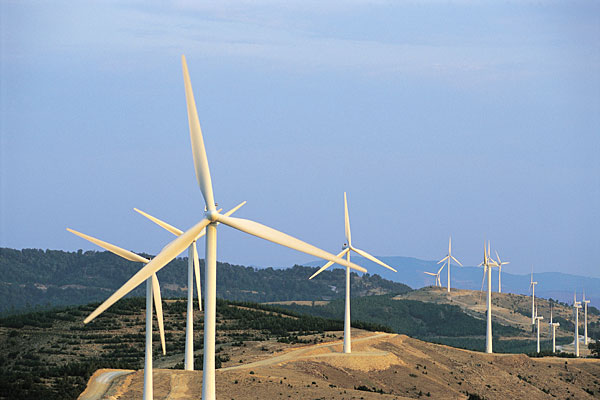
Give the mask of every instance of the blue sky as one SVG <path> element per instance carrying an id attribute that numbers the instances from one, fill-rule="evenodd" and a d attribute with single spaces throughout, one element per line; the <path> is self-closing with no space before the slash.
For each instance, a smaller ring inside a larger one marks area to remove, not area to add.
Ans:
<path id="1" fill-rule="evenodd" d="M 204 134 L 217 202 L 226 210 L 244 199 L 249 202 L 237 215 L 261 222 L 334 252 L 343 244 L 343 192 L 347 190 L 354 243 L 373 254 L 441 258 L 452 234 L 455 254 L 464 264 L 479 264 L 485 238 L 510 262 L 509 272 L 558 271 L 600 276 L 596 255 L 600 245 L 600 3 L 593 1 L 329 1 L 228 1 L 223 2 L 95 1 L 0 1 L 0 246 L 75 250 L 94 248 L 64 230 L 68 226 L 136 251 L 156 253 L 172 238 L 131 210 L 136 206 L 186 230 L 202 217 L 204 204 L 194 177 L 179 56 L 186 53 Z M 248 265 L 288 266 L 311 258 L 223 227 L 219 232 L 219 260 Z"/>

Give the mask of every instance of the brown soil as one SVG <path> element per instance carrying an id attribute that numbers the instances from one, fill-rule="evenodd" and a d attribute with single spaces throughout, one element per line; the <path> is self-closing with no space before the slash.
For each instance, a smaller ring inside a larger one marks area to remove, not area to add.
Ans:
<path id="1" fill-rule="evenodd" d="M 341 354 L 341 341 L 305 346 L 291 346 L 252 363 L 226 367 L 216 371 L 217 397 L 221 399 L 274 399 L 281 398 L 304 399 L 389 399 L 422 398 L 445 399 L 466 399 L 468 392 L 490 399 L 541 399 L 562 398 L 591 399 L 600 394 L 600 360 L 552 358 L 533 359 L 523 355 L 491 355 L 423 342 L 403 335 L 364 332 L 355 330 L 351 354 Z M 201 398 L 202 371 L 154 370 L 154 399 L 178 399 Z M 132 374 L 117 376 L 102 399 L 140 399 L 142 394 L 143 370 Z M 354 389 L 360 385 L 373 390 L 383 390 L 383 394 Z"/>

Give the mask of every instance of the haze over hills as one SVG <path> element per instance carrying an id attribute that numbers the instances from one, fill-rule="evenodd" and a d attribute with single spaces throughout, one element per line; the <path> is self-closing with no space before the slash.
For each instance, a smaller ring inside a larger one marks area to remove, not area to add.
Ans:
<path id="1" fill-rule="evenodd" d="M 578 300 L 581 299 L 582 292 L 585 288 L 586 298 L 592 300 L 590 304 L 598 307 L 600 303 L 600 278 L 580 276 L 557 272 L 534 272 L 534 279 L 540 283 L 536 286 L 536 295 L 545 298 L 552 298 L 563 302 L 572 303 L 573 299 L 573 291 L 577 291 Z M 398 274 L 386 269 L 360 256 L 352 257 L 352 261 L 366 268 L 371 273 L 379 274 L 384 278 L 397 282 L 401 282 L 415 289 L 434 284 L 434 278 L 423 273 L 424 271 L 437 272 L 441 264 L 437 264 L 437 261 L 428 261 L 410 257 L 394 256 L 374 256 L 398 270 Z M 530 267 L 525 270 L 521 269 L 513 264 L 507 264 L 502 271 L 502 292 L 529 295 Z M 463 289 L 480 290 L 483 274 L 482 267 L 460 267 L 453 263 L 451 267 L 451 287 Z M 497 292 L 498 284 L 497 280 L 498 274 L 497 269 L 494 268 L 492 274 L 492 289 Z M 447 278 L 447 273 L 445 268 L 441 275 L 442 286 L 446 286 Z M 312 261 L 304 265 L 317 266 L 324 265 L 319 261 Z M 515 274 L 516 270 L 520 274 Z"/>

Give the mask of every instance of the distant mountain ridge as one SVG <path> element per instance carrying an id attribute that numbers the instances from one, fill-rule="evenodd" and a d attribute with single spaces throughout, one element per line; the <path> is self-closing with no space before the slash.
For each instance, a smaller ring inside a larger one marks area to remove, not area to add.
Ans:
<path id="1" fill-rule="evenodd" d="M 56 306 L 85 304 L 96 301 L 103 301 L 143 266 L 139 263 L 130 262 L 108 252 L 90 251 L 69 252 L 52 250 L 0 248 L 0 309 L 0 313 L 7 313 L 37 306 Z M 282 269 L 248 267 L 218 262 L 217 267 L 217 297 L 229 300 L 261 302 L 293 300 L 327 300 L 343 298 L 344 290 L 345 272 L 339 269 L 322 273 L 318 280 L 307 280 L 317 268 L 304 266 Z M 177 258 L 157 273 L 163 297 L 187 297 L 187 258 Z M 411 290 L 407 285 L 383 279 L 377 275 L 362 275 L 352 274 L 353 295 L 358 296 L 405 293 Z M 140 285 L 130 296 L 144 296 L 144 285 Z M 200 259 L 202 282 L 204 278 L 204 260 Z M 146 253 L 141 255 L 152 258 Z"/>
<path id="2" fill-rule="evenodd" d="M 600 278 L 586 277 L 557 272 L 534 272 L 534 279 L 540 283 L 536 287 L 536 296 L 554 299 L 571 304 L 573 299 L 573 292 L 577 290 L 577 299 L 581 300 L 582 292 L 585 288 L 586 298 L 590 300 L 592 305 L 600 308 Z M 398 270 L 397 274 L 359 256 L 353 256 L 352 261 L 368 269 L 369 273 L 376 273 L 387 279 L 397 282 L 401 282 L 415 289 L 427 286 L 434 285 L 434 277 L 424 274 L 424 271 L 431 272 L 436 272 L 440 266 L 436 261 L 428 261 L 410 257 L 396 256 L 375 256 Z M 480 290 L 483 272 L 481 267 L 462 267 L 452 264 L 451 269 L 451 287 L 474 290 Z M 530 294 L 529 287 L 530 277 L 529 273 L 519 275 L 510 272 L 515 270 L 509 265 L 502 269 L 502 291 L 526 295 Z M 498 291 L 498 272 L 495 267 L 492 272 L 492 291 Z M 447 285 L 447 273 L 445 268 L 441 275 L 442 287 Z M 321 266 L 322 262 L 314 261 L 304 264 L 312 266 Z"/>

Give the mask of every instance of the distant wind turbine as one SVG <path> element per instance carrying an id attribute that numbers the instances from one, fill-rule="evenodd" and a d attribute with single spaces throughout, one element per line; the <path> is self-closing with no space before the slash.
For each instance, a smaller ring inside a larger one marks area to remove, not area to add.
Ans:
<path id="1" fill-rule="evenodd" d="M 196 244 L 197 240 L 206 235 L 206 229 L 204 229 L 188 248 L 188 295 L 186 321 L 185 351 L 184 362 L 184 370 L 194 370 L 194 358 L 193 354 L 194 350 L 193 341 L 193 283 L 195 274 L 198 297 L 199 310 L 202 311 L 201 284 L 199 262 Z M 179 236 L 183 234 L 183 231 L 141 210 L 134 208 L 134 210 L 173 234 Z M 223 215 L 227 216 L 231 215 L 247 202 L 244 201 Z"/>
<path id="2" fill-rule="evenodd" d="M 497 261 L 496 261 L 498 265 L 498 293 L 501 293 L 501 275 L 502 265 L 505 265 L 511 263 L 509 262 L 503 262 L 501 261 L 497 251 L 496 250 Z"/>
<path id="3" fill-rule="evenodd" d="M 450 268 L 451 260 L 453 260 L 459 265 L 462 267 L 462 265 L 456 258 L 451 255 L 451 236 L 449 239 L 449 243 L 448 254 L 441 260 L 437 263 L 439 264 L 447 260 L 447 273 L 448 277 L 447 286 L 447 291 L 450 292 Z M 440 285 L 441 287 L 441 282 Z"/>
<path id="4" fill-rule="evenodd" d="M 435 286 L 437 287 L 441 287 L 441 283 L 440 276 L 441 271 L 442 271 L 446 264 L 444 263 L 439 269 L 437 273 L 428 272 L 424 272 L 425 274 L 436 277 L 435 278 Z"/>
<path id="5" fill-rule="evenodd" d="M 583 301 L 582 301 L 584 309 L 584 345 L 588 345 L 587 323 L 587 315 L 588 303 L 590 303 L 590 300 L 586 300 L 585 295 L 585 291 L 583 291 Z"/>
<path id="6" fill-rule="evenodd" d="M 486 336 L 486 346 L 485 353 L 492 353 L 492 317 L 491 286 L 492 283 L 491 278 L 491 268 L 499 265 L 489 257 L 489 249 L 490 248 L 486 249 L 486 245 L 484 241 L 484 258 L 483 262 L 479 266 L 484 266 L 484 273 L 487 277 L 487 313 Z M 489 248 L 489 241 L 488 246 Z"/>
<path id="7" fill-rule="evenodd" d="M 555 353 L 556 351 L 555 340 L 556 328 L 560 326 L 560 323 L 556 322 L 553 322 L 552 309 L 552 305 L 551 307 L 551 314 L 549 324 L 550 328 L 552 331 L 552 352 Z"/>
<path id="8" fill-rule="evenodd" d="M 241 231 L 287 247 L 355 269 L 362 272 L 367 272 L 364 268 L 274 229 L 250 220 L 231 217 L 220 214 L 216 208 L 208 162 L 185 57 L 182 55 L 182 60 L 188 117 L 196 177 L 206 204 L 206 211 L 202 220 L 169 243 L 145 266 L 116 291 L 85 319 L 83 323 L 88 323 L 167 264 L 192 244 L 202 231 L 206 228 L 204 315 L 204 345 L 202 395 L 202 400 L 215 400 L 215 350 L 216 328 L 216 255 L 217 223 L 222 223 Z"/>
<path id="9" fill-rule="evenodd" d="M 162 304 L 159 283 L 156 274 L 152 274 L 146 281 L 146 329 L 145 354 L 143 400 L 153 400 L 153 386 L 152 345 L 152 300 L 154 298 L 163 356 L 166 352 Z M 151 261 L 132 252 L 90 236 L 71 229 L 67 228 L 68 231 L 101 247 L 125 259 L 146 264 Z"/>
<path id="10" fill-rule="evenodd" d="M 533 281 L 533 265 L 532 268 L 530 283 L 530 288 L 532 291 L 532 320 L 531 325 L 535 324 L 535 287 L 538 283 L 537 281 Z"/>
<path id="11" fill-rule="evenodd" d="M 580 352 L 579 345 L 578 324 L 578 309 L 582 308 L 581 303 L 576 301 L 576 293 L 574 293 L 573 314 L 574 312 L 574 334 L 575 342 L 574 340 L 575 348 L 575 357 L 579 357 Z"/>
<path id="12" fill-rule="evenodd" d="M 337 256 L 342 258 L 345 254 L 349 263 L 350 260 L 350 252 L 351 250 L 368 259 L 378 264 L 395 272 L 398 272 L 396 270 L 364 251 L 352 246 L 350 226 L 346 192 L 344 192 L 344 206 L 345 228 L 345 235 L 347 242 L 344 244 L 343 249 Z M 343 352 L 346 353 L 351 353 L 351 331 L 350 308 L 350 269 L 346 267 L 345 315 L 344 320 L 344 329 Z M 312 279 L 334 263 L 330 261 L 313 274 L 309 279 Z"/>
<path id="13" fill-rule="evenodd" d="M 537 313 L 537 306 L 536 308 L 536 314 L 535 318 L 537 325 L 537 353 L 540 353 L 540 321 L 543 320 L 543 316 L 538 316 Z"/>

